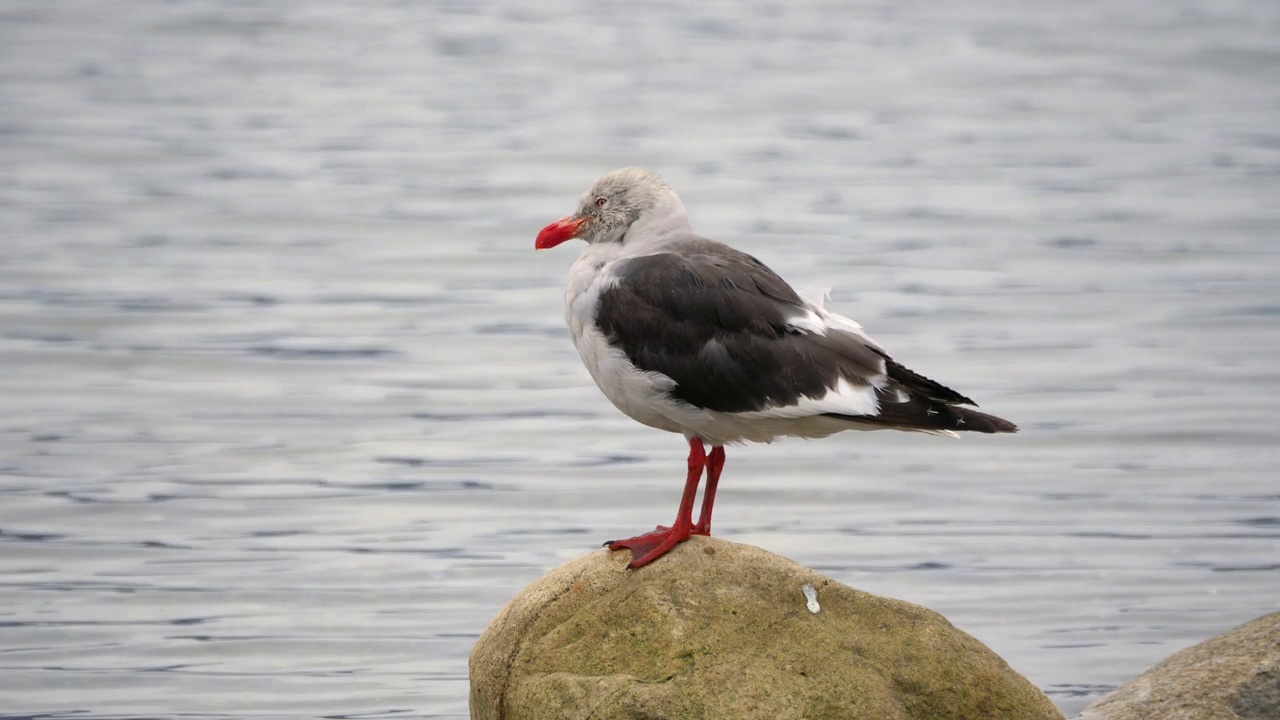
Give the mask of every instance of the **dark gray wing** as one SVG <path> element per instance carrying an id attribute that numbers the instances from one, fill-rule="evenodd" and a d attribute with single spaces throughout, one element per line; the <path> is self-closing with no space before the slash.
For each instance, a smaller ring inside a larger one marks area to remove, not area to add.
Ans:
<path id="1" fill-rule="evenodd" d="M 811 315 L 806 302 L 779 276 L 754 257 L 714 241 L 698 238 L 682 243 L 676 251 L 627 259 L 617 269 L 618 282 L 600 295 L 595 321 L 612 346 L 619 348 L 633 365 L 643 370 L 661 373 L 675 380 L 672 397 L 703 409 L 724 412 L 747 412 L 794 405 L 804 398 L 821 398 L 842 379 L 854 388 L 874 387 L 879 409 L 875 415 L 830 415 L 857 421 L 907 429 L 1012 432 L 1017 427 L 999 418 L 955 405 L 976 403 L 966 397 L 899 364 L 858 334 L 830 328 L 825 334 L 808 332 L 790 320 Z"/>
<path id="2" fill-rule="evenodd" d="M 698 407 L 721 412 L 744 412 L 794 404 L 804 397 L 821 397 L 842 378 L 854 386 L 866 386 L 885 373 L 885 362 L 879 352 L 851 333 L 831 331 L 826 335 L 805 332 L 788 323 L 789 319 L 811 315 L 805 303 L 787 283 L 756 258 L 713 241 L 699 239 L 682 244 L 678 251 L 639 257 L 624 261 L 616 271 L 620 281 L 601 295 L 595 320 L 602 332 L 638 368 L 666 375 L 676 381 L 673 397 Z"/>

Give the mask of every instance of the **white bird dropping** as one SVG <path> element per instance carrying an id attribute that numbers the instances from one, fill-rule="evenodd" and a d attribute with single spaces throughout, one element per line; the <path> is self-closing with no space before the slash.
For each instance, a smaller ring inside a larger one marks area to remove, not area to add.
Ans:
<path id="1" fill-rule="evenodd" d="M 813 585 L 809 584 L 804 584 L 801 589 L 807 601 L 807 608 L 811 613 L 816 614 L 820 611 L 820 606 L 817 597 L 817 592 Z"/>

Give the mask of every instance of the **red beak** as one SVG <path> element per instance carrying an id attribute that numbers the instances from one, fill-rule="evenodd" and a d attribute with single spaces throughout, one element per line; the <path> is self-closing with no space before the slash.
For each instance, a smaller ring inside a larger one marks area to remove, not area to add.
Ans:
<path id="1" fill-rule="evenodd" d="M 546 226 L 539 233 L 535 242 L 535 249 L 540 250 L 552 248 L 579 235 L 581 229 L 589 218 L 570 216 L 561 219 Z"/>

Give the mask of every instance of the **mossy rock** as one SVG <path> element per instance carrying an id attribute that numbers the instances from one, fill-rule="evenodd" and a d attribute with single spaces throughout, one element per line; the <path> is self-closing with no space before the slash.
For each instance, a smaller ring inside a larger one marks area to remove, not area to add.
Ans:
<path id="1" fill-rule="evenodd" d="M 989 649 L 929 609 L 857 591 L 791 561 L 756 548 L 707 537 L 695 537 L 652 564 L 635 571 L 625 569 L 631 553 L 602 550 L 567 563 L 530 585 L 504 608 L 476 644 L 471 655 L 471 717 L 475 720 L 655 720 L 663 719 L 886 720 L 1062 719 L 1062 715 L 1044 694 Z M 819 612 L 811 612 L 802 586 L 816 589 Z"/>

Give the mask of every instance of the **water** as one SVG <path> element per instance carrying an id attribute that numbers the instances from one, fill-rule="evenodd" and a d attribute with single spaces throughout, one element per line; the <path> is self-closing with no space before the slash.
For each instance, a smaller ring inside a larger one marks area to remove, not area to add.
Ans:
<path id="1" fill-rule="evenodd" d="M 902 361 L 1023 425 L 1019 436 L 954 440 L 886 433 L 731 449 L 717 512 L 717 534 L 788 556 L 864 590 L 931 606 L 992 647 L 1071 714 L 1173 651 L 1280 606 L 1280 375 L 1280 84 L 1280 7 L 1273 3 L 933 3 L 538 3 L 14 1 L 0 3 L 0 703 L 6 717 L 466 717 L 466 653 L 489 619 L 526 583 L 605 540 L 671 520 L 679 494 L 684 443 L 620 417 L 591 385 L 562 328 L 561 288 L 574 246 L 534 255 L 536 230 L 567 212 L 595 175 L 629 163 L 659 168 L 682 194 L 699 230 L 757 254 L 800 286 L 833 285 L 832 306 L 857 318 Z"/>

